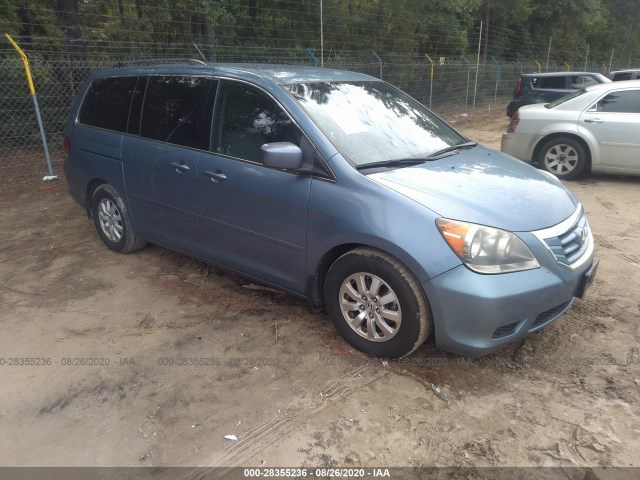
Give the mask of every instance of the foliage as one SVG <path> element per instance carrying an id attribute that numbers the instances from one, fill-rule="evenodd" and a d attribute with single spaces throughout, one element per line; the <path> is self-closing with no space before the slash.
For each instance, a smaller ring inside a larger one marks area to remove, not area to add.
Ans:
<path id="1" fill-rule="evenodd" d="M 536 58 L 544 62 L 548 54 L 555 63 L 584 64 L 589 47 L 589 58 L 598 64 L 612 60 L 625 66 L 640 47 L 640 3 L 636 0 L 180 0 L 0 0 L 0 27 L 19 38 L 23 45 L 47 58 L 63 55 L 82 60 L 90 57 L 131 58 L 196 55 L 194 42 L 208 58 L 227 60 L 255 59 L 289 61 L 293 56 L 307 60 L 306 48 L 318 55 L 322 46 L 324 56 L 338 58 L 358 52 L 372 60 L 371 49 L 385 58 L 416 60 L 428 54 L 433 57 L 476 56 L 480 22 L 483 22 L 482 57 L 486 63 L 493 57 L 508 60 Z M 320 12 L 322 3 L 322 28 Z"/>

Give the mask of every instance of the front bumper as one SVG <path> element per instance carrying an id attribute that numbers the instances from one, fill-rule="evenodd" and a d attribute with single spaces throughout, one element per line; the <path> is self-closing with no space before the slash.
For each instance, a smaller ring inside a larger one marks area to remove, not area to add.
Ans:
<path id="1" fill-rule="evenodd" d="M 593 248 L 589 250 L 577 268 L 568 268 L 559 264 L 542 248 L 535 253 L 539 260 L 543 258 L 540 268 L 521 272 L 493 275 L 484 275 L 473 272 L 461 265 L 422 284 L 430 303 L 434 324 L 436 346 L 441 350 L 474 357 L 487 354 L 509 343 L 521 339 L 553 322 L 569 309 L 584 285 L 583 278 L 594 262 Z"/>

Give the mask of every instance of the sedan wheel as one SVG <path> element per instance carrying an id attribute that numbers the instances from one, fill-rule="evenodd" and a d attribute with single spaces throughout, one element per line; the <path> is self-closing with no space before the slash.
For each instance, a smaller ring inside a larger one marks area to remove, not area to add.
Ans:
<path id="1" fill-rule="evenodd" d="M 568 137 L 559 137 L 549 141 L 542 147 L 538 161 L 542 168 L 561 179 L 572 179 L 577 177 L 584 169 L 586 165 L 586 154 L 584 149 L 580 143 Z"/>

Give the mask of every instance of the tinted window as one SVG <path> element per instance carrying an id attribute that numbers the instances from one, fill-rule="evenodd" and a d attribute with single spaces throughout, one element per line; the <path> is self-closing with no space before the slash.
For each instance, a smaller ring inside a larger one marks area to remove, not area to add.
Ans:
<path id="1" fill-rule="evenodd" d="M 129 119 L 127 128 L 127 132 L 138 136 L 140 132 L 140 123 L 142 106 L 147 82 L 148 82 L 148 77 L 139 77 L 139 79 L 133 94 L 129 115 Z"/>
<path id="2" fill-rule="evenodd" d="M 631 80 L 633 77 L 633 72 L 620 72 L 613 75 L 612 80 L 614 81 L 618 81 Z"/>
<path id="3" fill-rule="evenodd" d="M 566 79 L 565 75 L 560 77 L 538 77 L 533 79 L 533 83 L 536 88 L 545 89 L 566 89 Z"/>
<path id="4" fill-rule="evenodd" d="M 607 95 L 596 104 L 596 111 L 601 112 L 630 113 L 640 113 L 640 90 L 629 90 L 627 91 L 614 92 Z"/>
<path id="5" fill-rule="evenodd" d="M 127 126 L 127 121 L 131 99 L 138 77 L 120 77 L 118 78 L 101 78 L 93 81 L 86 95 L 79 113 L 79 121 L 84 124 L 125 133 Z"/>
<path id="6" fill-rule="evenodd" d="M 301 133 L 289 117 L 271 98 L 262 92 L 244 85 L 229 83 L 223 83 L 219 95 L 218 106 L 214 122 L 213 151 L 242 159 L 260 162 L 260 148 L 264 143 L 279 142 L 291 142 L 300 146 Z"/>
<path id="7" fill-rule="evenodd" d="M 201 77 L 173 76 L 151 76 L 149 78 L 143 106 L 140 134 L 143 137 L 179 145 L 197 148 L 201 148 L 204 116 L 209 81 Z"/>
<path id="8" fill-rule="evenodd" d="M 571 88 L 578 89 L 584 88 L 593 85 L 600 83 L 593 77 L 588 75 L 577 75 L 575 76 L 571 76 Z"/>
<path id="9" fill-rule="evenodd" d="M 463 138 L 425 107 L 407 95 L 384 82 L 375 81 L 323 82 L 304 84 L 294 84 L 286 87 L 294 98 L 341 153 L 356 165 L 371 164 L 383 161 L 424 157 L 442 149 L 464 142 Z"/>

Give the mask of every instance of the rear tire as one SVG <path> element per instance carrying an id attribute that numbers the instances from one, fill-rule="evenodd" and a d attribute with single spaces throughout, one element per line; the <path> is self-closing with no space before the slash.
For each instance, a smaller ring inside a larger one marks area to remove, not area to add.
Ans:
<path id="1" fill-rule="evenodd" d="M 556 176 L 560 179 L 566 180 L 570 180 L 575 178 L 582 174 L 587 164 L 587 153 L 581 143 L 574 139 L 569 137 L 556 137 L 545 142 L 539 152 L 537 160 L 540 167 Z"/>
<path id="2" fill-rule="evenodd" d="M 112 186 L 107 184 L 102 184 L 93 192 L 91 206 L 94 223 L 100 237 L 107 247 L 119 253 L 129 253 L 139 249 L 146 245 L 146 241 L 136 235 L 133 226 L 128 210 L 123 200 Z"/>
<path id="3" fill-rule="evenodd" d="M 388 254 L 369 248 L 357 248 L 339 257 L 330 268 L 325 280 L 325 302 L 328 313 L 336 328 L 346 341 L 358 350 L 383 358 L 396 358 L 408 355 L 418 348 L 428 337 L 432 330 L 432 321 L 428 305 L 418 281 L 408 268 Z"/>

